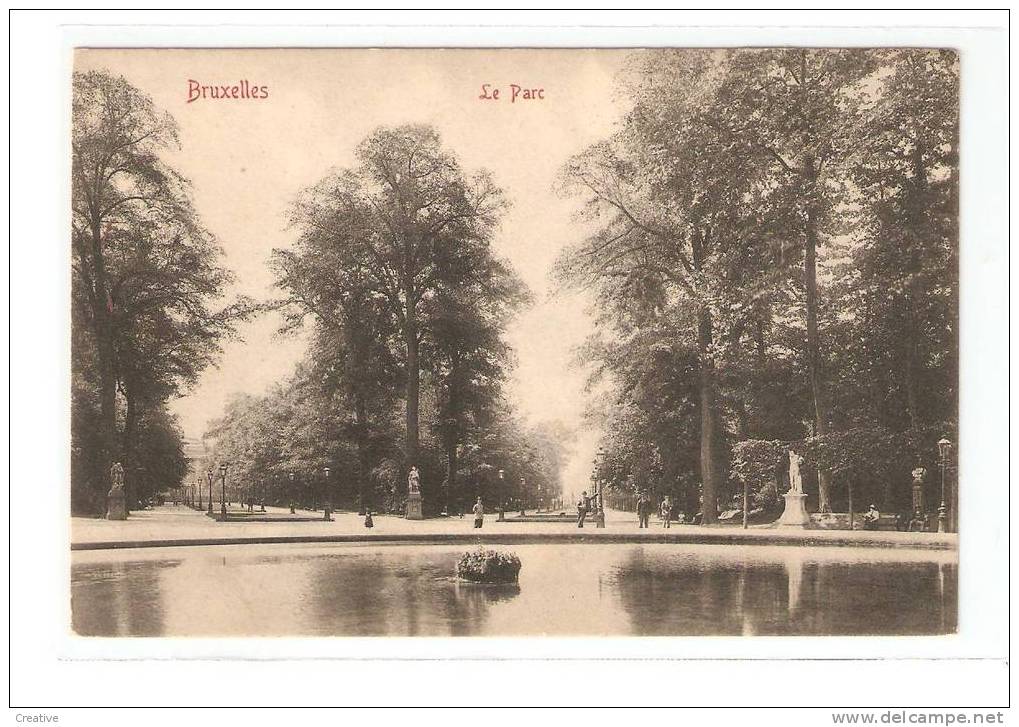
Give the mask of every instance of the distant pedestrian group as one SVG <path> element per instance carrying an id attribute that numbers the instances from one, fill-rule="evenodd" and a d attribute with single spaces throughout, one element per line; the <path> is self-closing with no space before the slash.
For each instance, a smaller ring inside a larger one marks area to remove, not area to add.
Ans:
<path id="1" fill-rule="evenodd" d="M 649 523 L 653 508 L 653 504 L 651 496 L 646 493 L 642 492 L 637 495 L 636 507 L 638 518 L 638 528 L 650 528 Z M 660 503 L 658 509 L 663 528 L 671 528 L 671 522 L 673 511 L 673 504 L 670 496 L 666 495 Z"/>

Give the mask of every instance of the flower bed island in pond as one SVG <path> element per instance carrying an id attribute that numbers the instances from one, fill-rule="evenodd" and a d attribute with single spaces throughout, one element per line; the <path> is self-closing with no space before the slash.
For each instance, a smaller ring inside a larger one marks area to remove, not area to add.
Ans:
<path id="1" fill-rule="evenodd" d="M 476 583 L 499 584 L 516 583 L 521 567 L 521 560 L 514 554 L 491 550 L 482 549 L 465 552 L 460 558 L 457 564 L 456 571 L 457 577 L 462 580 Z"/>

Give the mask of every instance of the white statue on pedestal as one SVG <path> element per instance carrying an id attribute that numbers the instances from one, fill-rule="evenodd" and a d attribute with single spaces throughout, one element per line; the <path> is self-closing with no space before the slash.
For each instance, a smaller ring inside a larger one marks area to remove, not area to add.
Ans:
<path id="1" fill-rule="evenodd" d="M 802 477 L 800 467 L 804 460 L 802 456 L 790 449 L 788 453 L 789 459 L 789 477 L 790 487 L 788 492 L 783 495 L 785 502 L 785 507 L 781 517 L 776 524 L 781 527 L 788 527 L 807 528 L 810 524 L 810 518 L 805 508 L 806 495 L 803 491 Z"/>
<path id="2" fill-rule="evenodd" d="M 419 520 L 423 519 L 422 504 L 422 497 L 420 491 L 420 477 L 419 472 L 416 466 L 412 466 L 408 475 L 408 495 L 406 505 L 406 518 L 410 520 Z"/>
<path id="3" fill-rule="evenodd" d="M 804 461 L 803 457 L 798 454 L 793 450 L 789 449 L 789 472 L 790 492 L 799 493 L 803 493 L 802 480 L 802 476 L 800 470 L 800 466 Z"/>

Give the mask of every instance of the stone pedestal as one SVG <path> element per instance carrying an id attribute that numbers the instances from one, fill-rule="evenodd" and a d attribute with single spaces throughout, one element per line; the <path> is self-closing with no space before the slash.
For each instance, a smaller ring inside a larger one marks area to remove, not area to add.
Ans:
<path id="1" fill-rule="evenodd" d="M 777 527 L 786 527 L 807 528 L 810 522 L 810 519 L 805 507 L 806 493 L 787 492 L 783 496 L 785 500 L 785 508 L 783 513 L 776 523 Z"/>
<path id="2" fill-rule="evenodd" d="M 126 498 L 124 489 L 115 487 L 109 491 L 107 498 L 107 508 L 106 519 L 111 520 L 127 520 Z"/>
<path id="3" fill-rule="evenodd" d="M 915 513 L 922 513 L 926 511 L 926 505 L 924 499 L 924 495 L 923 488 L 921 483 L 914 482 L 912 489 L 912 511 Z"/>
<path id="4" fill-rule="evenodd" d="M 406 504 L 406 519 L 411 520 L 423 520 L 422 503 L 422 499 L 420 493 L 409 493 Z"/>

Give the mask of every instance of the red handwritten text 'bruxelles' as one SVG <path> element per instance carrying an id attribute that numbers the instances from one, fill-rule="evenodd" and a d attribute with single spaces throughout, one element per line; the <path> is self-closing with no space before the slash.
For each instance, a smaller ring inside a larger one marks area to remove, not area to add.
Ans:
<path id="1" fill-rule="evenodd" d="M 545 89 L 524 87 L 516 84 L 510 84 L 509 88 L 510 92 L 509 98 L 511 103 L 515 103 L 519 101 L 545 101 Z M 493 88 L 491 83 L 486 83 L 481 85 L 481 94 L 477 97 L 481 100 L 498 101 L 503 100 L 501 96 L 502 92 L 502 88 Z"/>
<path id="2" fill-rule="evenodd" d="M 241 80 L 235 84 L 221 84 L 205 85 L 196 80 L 188 79 L 187 104 L 202 99 L 215 99 L 219 100 L 228 99 L 246 100 L 247 99 L 262 100 L 269 98 L 269 88 L 265 85 L 255 85 L 246 80 Z"/>

